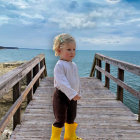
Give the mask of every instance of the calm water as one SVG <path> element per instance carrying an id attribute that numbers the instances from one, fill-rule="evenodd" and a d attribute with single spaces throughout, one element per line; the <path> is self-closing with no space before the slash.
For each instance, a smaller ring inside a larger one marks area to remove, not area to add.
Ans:
<path id="1" fill-rule="evenodd" d="M 82 51 L 83 50 L 78 50 L 77 49 L 76 56 L 73 61 L 77 63 L 79 69 L 79 73 L 81 77 L 88 77 L 90 73 L 91 68 L 95 52 L 96 53 L 100 53 L 113 58 L 131 63 L 133 64 L 140 65 L 140 51 L 90 51 L 86 50 Z M 54 55 L 54 52 L 50 50 L 44 50 L 26 49 L 18 49 L 16 50 L 9 49 L 5 50 L 0 50 L 0 62 L 8 62 L 17 61 L 30 60 L 37 55 L 41 53 L 45 54 L 47 67 L 48 76 L 51 77 L 53 76 L 53 69 L 56 62 L 58 58 L 57 59 Z M 135 113 L 139 112 L 138 111 L 138 100 L 128 92 L 124 91 L 124 103 Z M 130 86 L 134 88 L 139 91 L 140 91 L 140 77 L 127 72 L 125 72 L 125 82 Z M 111 74 L 117 77 L 117 68 L 112 66 L 111 67 Z M 117 85 L 112 81 L 111 82 L 111 92 L 112 90 L 115 94 Z M 103 77 L 103 82 L 104 80 L 104 75 Z"/>

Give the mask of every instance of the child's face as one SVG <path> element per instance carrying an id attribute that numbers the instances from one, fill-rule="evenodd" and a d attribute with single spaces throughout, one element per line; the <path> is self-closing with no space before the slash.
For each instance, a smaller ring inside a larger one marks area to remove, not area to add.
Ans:
<path id="1" fill-rule="evenodd" d="M 65 43 L 61 49 L 60 48 L 59 53 L 60 59 L 67 61 L 73 61 L 71 60 L 75 57 L 76 43 L 74 42 L 68 42 L 70 43 Z"/>

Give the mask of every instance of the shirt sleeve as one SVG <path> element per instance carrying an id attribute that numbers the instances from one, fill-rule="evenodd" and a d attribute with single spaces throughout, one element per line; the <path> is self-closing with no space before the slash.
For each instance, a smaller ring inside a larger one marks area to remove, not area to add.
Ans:
<path id="1" fill-rule="evenodd" d="M 54 78 L 58 89 L 60 89 L 64 94 L 65 92 L 65 94 L 71 101 L 78 93 L 73 89 L 72 89 L 70 85 L 68 80 L 67 80 L 63 66 L 59 64 L 57 64 L 54 69 Z"/>

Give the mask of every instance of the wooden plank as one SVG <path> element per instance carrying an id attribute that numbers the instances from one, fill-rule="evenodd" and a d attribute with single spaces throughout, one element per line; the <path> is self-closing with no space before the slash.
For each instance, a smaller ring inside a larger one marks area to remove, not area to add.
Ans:
<path id="1" fill-rule="evenodd" d="M 138 140 L 140 137 L 139 129 L 140 131 L 140 124 L 137 120 L 137 115 L 134 114 L 120 101 L 115 100 L 115 96 L 106 88 L 103 88 L 103 84 L 99 89 L 97 86 L 101 84 L 98 79 L 93 78 L 81 78 L 81 84 L 83 85 L 81 94 L 83 98 L 78 102 L 77 111 L 77 117 L 75 121 L 79 124 L 77 130 L 77 134 L 85 140 L 97 140 L 101 139 L 106 140 Z M 51 133 L 51 126 L 54 120 L 54 117 L 52 108 L 52 97 L 54 89 L 52 84 L 53 79 L 45 78 L 39 83 L 43 83 L 36 91 L 33 97 L 33 99 L 29 104 L 22 119 L 22 124 L 17 126 L 10 139 L 11 140 L 43 140 L 50 139 Z M 64 129 L 63 127 L 61 138 L 63 140 L 64 133 Z M 47 83 L 50 88 L 45 87 Z"/>

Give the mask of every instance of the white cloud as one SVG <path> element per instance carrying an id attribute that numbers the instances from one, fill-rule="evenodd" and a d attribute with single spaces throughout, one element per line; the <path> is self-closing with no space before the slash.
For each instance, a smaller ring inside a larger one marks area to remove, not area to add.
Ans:
<path id="1" fill-rule="evenodd" d="M 20 22 L 25 25 L 32 25 L 34 23 L 32 21 L 28 21 L 23 19 L 20 19 Z"/>
<path id="2" fill-rule="evenodd" d="M 128 20 L 128 23 L 136 22 L 140 22 L 140 18 L 134 18 L 130 20 Z"/>
<path id="3" fill-rule="evenodd" d="M 0 16 L 0 25 L 7 24 L 8 24 L 8 23 L 10 19 L 9 17 L 5 16 Z"/>
<path id="4" fill-rule="evenodd" d="M 22 16 L 26 18 L 33 19 L 42 19 L 43 21 L 44 17 L 42 15 L 38 14 L 31 14 L 25 13 L 21 13 L 20 16 Z"/>
<path id="5" fill-rule="evenodd" d="M 108 3 L 115 4 L 121 1 L 119 0 L 106 0 Z"/>
<path id="6" fill-rule="evenodd" d="M 75 36 L 81 39 L 79 43 L 88 44 L 104 45 L 111 46 L 116 45 L 123 45 L 128 44 L 132 42 L 138 42 L 140 43 L 139 39 L 134 36 L 139 36 L 140 23 L 140 15 L 139 11 L 131 5 L 127 5 L 121 0 L 86 0 L 88 1 L 82 0 L 75 0 L 76 5 L 74 10 L 71 5 L 72 0 L 68 1 L 52 0 L 38 0 L 40 1 L 34 0 L 0 0 L 0 7 L 3 9 L 0 11 L 1 17 L 0 15 L 0 20 L 1 30 L 3 24 L 7 24 L 8 28 L 12 24 L 11 28 L 15 27 L 15 31 L 18 23 L 23 30 L 23 35 L 28 29 L 32 29 L 30 31 L 31 36 L 40 36 L 34 32 L 39 30 L 40 34 L 43 36 L 45 34 L 44 38 L 48 35 L 48 37 L 52 36 L 58 32 L 63 32 L 63 31 L 72 33 Z M 36 28 L 37 30 L 33 31 L 32 28 Z M 44 32 L 44 30 L 47 30 L 46 34 Z M 91 36 L 95 36 L 95 38 L 91 38 Z M 9 32 L 7 28 L 7 35 Z M 86 37 L 90 35 L 90 38 Z"/>
<path id="7" fill-rule="evenodd" d="M 99 27 L 104 27 L 105 29 L 106 25 L 108 27 L 114 27 L 118 28 L 118 27 L 122 28 L 122 32 L 125 25 L 127 26 L 132 23 L 134 25 L 138 24 L 138 23 L 140 20 L 140 14 L 137 10 L 130 6 L 129 8 L 129 5 L 126 9 L 126 6 L 122 4 L 122 5 L 120 4 L 119 6 L 111 7 L 113 6 L 109 7 L 104 7 L 100 8 L 100 7 L 91 12 L 90 11 L 89 18 L 87 18 L 91 21 L 92 20 L 94 20 L 98 26 Z M 132 27 L 133 29 L 133 26 Z"/>
<path id="8" fill-rule="evenodd" d="M 12 0 L 8 1 L 2 0 L 2 2 L 0 2 L 0 4 L 2 3 L 1 7 L 3 7 L 3 10 L 1 10 L 0 14 L 2 13 L 3 15 L 1 16 L 6 18 L 1 19 L 0 25 L 9 24 L 7 23 L 11 24 L 16 25 L 20 23 L 20 24 L 22 23 L 24 25 L 31 25 L 40 23 L 40 21 L 45 19 L 46 17 L 46 12 L 44 11 L 47 11 L 45 5 L 45 0 L 36 1 L 34 0 L 27 1 L 23 0 Z"/>
<path id="9" fill-rule="evenodd" d="M 136 38 L 132 37 L 127 37 L 113 36 L 109 36 L 107 37 L 103 37 L 89 38 L 84 38 L 86 37 L 79 38 L 79 41 L 84 42 L 85 44 L 85 42 L 90 44 L 101 45 L 125 45 L 129 44 L 129 43 L 134 41 L 137 40 Z"/>
<path id="10" fill-rule="evenodd" d="M 132 18 L 124 20 L 123 21 L 119 20 L 117 22 L 117 19 L 115 23 L 113 23 L 117 26 L 118 24 L 119 26 L 123 25 L 127 25 L 131 24 L 134 25 L 134 28 L 138 23 L 139 25 L 140 19 L 139 17 L 137 18 L 130 17 Z M 132 27 L 133 27 L 133 26 L 132 25 Z"/>
<path id="11" fill-rule="evenodd" d="M 7 14 L 7 16 L 13 14 L 20 16 L 16 18 L 17 22 L 23 20 L 29 22 L 29 19 L 33 20 L 31 19 L 45 20 L 45 19 L 55 23 L 61 28 L 65 29 L 78 28 L 76 29 L 89 28 L 95 28 L 97 24 L 99 28 L 100 27 L 102 27 L 116 25 L 120 25 L 128 24 L 128 22 L 132 22 L 131 17 L 136 14 L 135 10 L 130 7 L 126 8 L 121 5 L 112 8 L 107 6 L 98 7 L 91 11 L 87 13 L 86 12 L 84 13 L 80 12 L 74 13 L 65 10 L 59 7 L 60 5 L 59 1 L 57 0 L 50 0 L 46 2 L 45 0 L 35 1 L 37 0 L 24 1 L 26 0 L 11 0 L 7 2 L 5 0 L 1 0 L 7 5 L 11 5 L 11 4 L 17 7 L 18 8 L 22 8 L 15 11 L 10 11 L 7 9 L 8 12 L 5 12 L 5 14 L 11 12 L 11 14 Z M 108 2 L 120 2 L 120 0 L 105 0 Z M 100 4 L 106 3 L 103 0 L 99 2 L 96 0 L 94 2 Z M 32 23 L 34 24 L 38 24 L 38 22 L 36 21 Z M 27 26 L 26 22 L 21 22 L 24 24 L 25 23 Z M 91 1 L 89 0 L 88 2 L 93 2 Z M 78 1 L 77 1 L 77 2 L 81 3 Z M 24 19 L 21 18 L 25 17 L 24 18 Z M 15 22 L 13 22 L 13 23 L 17 23 Z M 6 23 L 9 21 L 5 22 Z"/>
<path id="12" fill-rule="evenodd" d="M 65 12 L 62 17 L 60 16 L 53 17 L 48 19 L 50 22 L 54 22 L 58 24 L 60 28 L 68 29 L 75 28 L 79 29 L 84 28 L 94 28 L 96 24 L 94 24 L 96 23 L 89 20 L 87 15 L 81 14 L 69 14 Z"/>
<path id="13" fill-rule="evenodd" d="M 29 5 L 26 1 L 22 0 L 8 0 L 10 1 L 5 1 L 6 3 L 11 5 L 11 4 L 18 8 L 25 9 L 29 7 Z M 3 1 L 4 3 L 4 0 Z"/>

